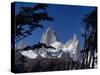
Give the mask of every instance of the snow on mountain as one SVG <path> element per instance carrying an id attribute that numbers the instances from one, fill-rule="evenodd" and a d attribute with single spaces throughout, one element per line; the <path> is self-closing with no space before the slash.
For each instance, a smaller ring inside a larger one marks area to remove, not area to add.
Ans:
<path id="1" fill-rule="evenodd" d="M 64 47 L 63 48 L 64 51 L 67 51 L 65 50 L 69 51 L 75 49 L 76 49 L 78 42 L 77 38 L 75 34 L 73 34 L 73 37 L 65 43 Z"/>
<path id="2" fill-rule="evenodd" d="M 63 48 L 63 44 L 60 42 L 55 42 L 49 45 L 51 45 L 51 46 L 56 48 L 56 50 L 59 50 Z"/>
<path id="3" fill-rule="evenodd" d="M 40 41 L 42 43 L 46 43 L 44 44 L 49 45 L 57 41 L 56 33 L 53 31 L 51 27 L 50 27 L 46 30 L 45 34 L 44 32 Z"/>
<path id="4" fill-rule="evenodd" d="M 79 47 L 79 42 L 77 38 L 76 34 L 73 34 L 73 37 L 65 43 L 65 44 L 62 50 L 65 52 L 69 52 L 70 53 L 70 57 L 71 57 L 76 60 L 78 60 L 80 55 L 79 52 L 80 54 Z"/>
<path id="5" fill-rule="evenodd" d="M 62 49 L 63 45 L 61 42 L 58 42 L 56 34 L 54 31 L 54 29 L 53 31 L 51 27 L 48 27 L 45 33 L 44 32 L 40 41 L 42 43 L 46 43 L 44 44 L 49 45 L 56 48 L 58 51 L 58 49 Z"/>
<path id="6" fill-rule="evenodd" d="M 19 50 L 17 49 L 22 49 L 26 47 L 28 45 L 24 44 L 26 43 L 20 42 L 16 49 Z"/>
<path id="7" fill-rule="evenodd" d="M 41 48 L 39 50 L 38 48 L 38 53 L 41 57 L 45 57 L 43 58 L 47 57 L 47 49 L 45 48 Z"/>
<path id="8" fill-rule="evenodd" d="M 22 51 L 21 54 L 31 59 L 37 58 L 38 54 L 37 54 L 31 50 L 27 50 L 29 51 Z"/>
<path id="9" fill-rule="evenodd" d="M 39 56 L 46 58 L 51 58 L 55 57 L 59 58 L 63 58 L 67 59 L 69 57 L 73 58 L 75 60 L 79 60 L 80 56 L 79 46 L 79 42 L 76 35 L 74 34 L 73 33 L 73 37 L 64 44 L 62 44 L 62 43 L 57 41 L 57 37 L 55 32 L 53 31 L 51 27 L 50 27 L 46 30 L 45 34 L 44 32 L 40 41 L 40 43 L 46 44 L 46 46 L 52 46 L 48 48 L 46 47 L 42 47 L 37 49 L 25 51 L 22 51 L 21 54 L 28 57 L 29 58 L 33 59 L 38 57 Z M 52 48 L 53 47 L 55 48 Z"/>
<path id="10" fill-rule="evenodd" d="M 25 51 L 21 51 L 21 54 L 29 58 L 34 59 L 38 57 L 38 56 L 45 57 L 47 56 L 46 52 L 44 48 L 39 48 L 41 49 L 29 50 Z"/>

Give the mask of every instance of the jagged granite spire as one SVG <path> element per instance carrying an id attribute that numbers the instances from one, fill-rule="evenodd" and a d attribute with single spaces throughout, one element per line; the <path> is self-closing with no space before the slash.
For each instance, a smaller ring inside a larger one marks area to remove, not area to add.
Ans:
<path id="1" fill-rule="evenodd" d="M 45 33 L 44 32 L 40 41 L 42 43 L 46 43 L 44 44 L 49 45 L 57 41 L 56 33 L 53 31 L 51 27 L 48 27 Z"/>
<path id="2" fill-rule="evenodd" d="M 78 40 L 76 34 L 73 34 L 73 37 L 65 43 L 64 47 L 62 48 L 67 48 L 68 49 L 72 48 L 76 48 L 75 45 L 76 47 L 75 43 L 79 41 Z M 72 47 L 71 48 L 71 46 L 72 46 Z"/>
<path id="3" fill-rule="evenodd" d="M 57 37 L 55 32 L 54 31 L 50 26 L 49 29 L 48 27 L 45 33 L 44 32 L 41 38 L 40 43 L 43 43 L 47 45 L 48 46 L 53 47 L 55 48 L 51 48 L 43 47 L 37 49 L 37 48 L 33 50 L 30 50 L 21 52 L 22 55 L 27 56 L 27 57 L 32 59 L 37 58 L 39 57 L 37 56 L 40 56 L 44 58 L 51 58 L 55 57 L 59 58 L 63 58 L 67 60 L 68 56 L 72 58 L 74 59 L 72 60 L 80 60 L 80 53 L 79 44 L 79 40 L 77 38 L 76 34 L 73 34 L 72 38 L 69 40 L 64 44 L 61 43 L 63 42 L 57 41 Z"/>
<path id="4" fill-rule="evenodd" d="M 62 50 L 65 52 L 70 52 L 70 56 L 76 60 L 79 58 L 79 51 L 80 53 L 79 48 L 79 42 L 77 38 L 76 34 L 73 34 L 73 37 L 65 43 L 65 44 Z"/>

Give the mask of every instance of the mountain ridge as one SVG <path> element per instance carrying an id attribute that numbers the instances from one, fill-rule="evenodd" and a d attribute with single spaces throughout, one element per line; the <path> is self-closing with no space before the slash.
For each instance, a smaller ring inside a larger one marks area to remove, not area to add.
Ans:
<path id="1" fill-rule="evenodd" d="M 73 37 L 64 44 L 63 44 L 57 40 L 57 36 L 54 30 L 50 27 L 48 28 L 47 29 L 45 33 L 44 31 L 40 40 L 40 43 L 37 44 L 37 48 L 31 49 L 27 51 L 22 51 L 21 54 L 31 59 L 38 58 L 36 57 L 40 56 L 44 58 L 56 58 L 54 57 L 58 58 L 62 58 L 67 59 L 68 53 L 69 55 L 69 56 L 75 60 L 79 60 L 79 58 L 80 54 L 78 54 L 79 52 L 79 47 L 78 49 L 79 44 L 79 40 L 77 38 L 76 34 L 73 34 Z M 33 52 L 33 56 L 32 54 Z"/>

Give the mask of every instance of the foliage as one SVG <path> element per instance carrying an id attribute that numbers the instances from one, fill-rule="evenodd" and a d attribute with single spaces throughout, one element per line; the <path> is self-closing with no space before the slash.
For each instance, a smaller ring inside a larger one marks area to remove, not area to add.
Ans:
<path id="1" fill-rule="evenodd" d="M 15 34 L 16 39 L 16 43 L 17 42 L 30 35 L 32 35 L 32 31 L 39 27 L 42 28 L 43 28 L 43 27 L 40 22 L 47 20 L 48 21 L 53 21 L 53 18 L 49 16 L 46 10 L 47 10 L 48 6 L 49 5 L 43 4 L 38 4 L 36 5 L 32 6 L 34 7 L 21 7 L 19 12 L 15 17 L 16 27 L 15 25 L 16 32 L 16 36 Z"/>
<path id="2" fill-rule="evenodd" d="M 84 29 L 85 32 L 83 33 L 84 41 L 84 48 L 82 52 L 83 54 L 83 59 L 82 66 L 83 64 L 86 65 L 81 67 L 84 68 L 95 68 L 95 67 L 97 64 L 97 8 L 94 9 L 96 10 L 94 10 L 90 13 L 85 16 L 83 20 L 84 24 L 83 23 Z"/>

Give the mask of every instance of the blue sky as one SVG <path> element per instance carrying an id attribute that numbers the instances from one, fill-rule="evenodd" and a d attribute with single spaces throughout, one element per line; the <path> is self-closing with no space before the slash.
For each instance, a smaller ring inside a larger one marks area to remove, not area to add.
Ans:
<path id="1" fill-rule="evenodd" d="M 62 41 L 60 42 L 64 43 L 72 37 L 74 33 L 76 34 L 79 40 L 80 45 L 82 48 L 83 44 L 83 39 L 81 35 L 83 31 L 82 20 L 83 17 L 87 14 L 93 10 L 94 10 L 94 7 L 88 6 L 82 6 L 66 5 L 60 5 L 51 4 L 47 5 L 49 6 L 47 11 L 50 16 L 54 17 L 54 21 L 53 22 L 47 21 L 45 21 L 41 23 L 44 27 L 44 29 L 37 28 L 37 29 L 33 31 L 32 36 L 30 36 L 18 42 L 18 43 L 21 42 L 25 43 L 26 44 L 31 45 L 36 43 L 40 41 L 43 31 L 44 33 L 48 27 L 52 27 L 53 29 L 56 33 L 59 41 Z M 31 3 L 23 3 L 17 2 L 16 5 L 15 10 L 16 8 L 15 12 L 16 14 L 19 13 L 20 7 L 24 6 L 31 7 L 35 5 Z"/>

